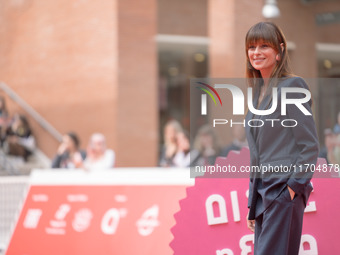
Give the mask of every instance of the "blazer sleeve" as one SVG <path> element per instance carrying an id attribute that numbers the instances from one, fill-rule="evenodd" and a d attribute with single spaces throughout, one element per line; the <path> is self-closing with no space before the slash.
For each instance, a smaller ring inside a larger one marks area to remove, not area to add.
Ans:
<path id="1" fill-rule="evenodd" d="M 250 180 L 249 183 L 248 199 L 248 205 L 247 205 L 249 209 L 251 206 L 252 197 L 253 193 L 252 195 L 253 191 L 253 180 Z"/>
<path id="2" fill-rule="evenodd" d="M 299 150 L 299 154 L 295 163 L 296 169 L 292 174 L 289 179 L 287 183 L 292 190 L 299 194 L 303 193 L 305 186 L 309 183 L 314 171 L 312 171 L 315 166 L 317 162 L 317 158 L 319 153 L 319 145 L 315 123 L 312 115 L 304 115 L 296 106 L 292 104 L 287 104 L 287 115 L 289 119 L 294 119 L 298 122 L 297 126 L 291 128 L 295 142 L 295 143 Z M 289 83 L 288 87 L 297 87 L 302 88 L 309 89 L 308 86 L 302 78 L 298 77 L 292 79 L 293 81 Z M 306 97 L 301 93 L 287 93 L 287 98 L 296 98 L 296 99 Z M 312 113 L 311 106 L 313 100 L 309 100 L 309 102 L 302 104 L 310 113 Z"/>
<path id="3" fill-rule="evenodd" d="M 51 167 L 54 168 L 60 168 L 60 166 L 62 159 L 62 155 L 57 154 L 52 161 Z"/>

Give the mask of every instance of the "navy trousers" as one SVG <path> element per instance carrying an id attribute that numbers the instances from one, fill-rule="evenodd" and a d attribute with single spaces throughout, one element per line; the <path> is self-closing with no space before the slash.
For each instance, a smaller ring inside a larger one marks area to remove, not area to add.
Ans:
<path id="1" fill-rule="evenodd" d="M 296 195 L 292 201 L 290 195 L 288 188 L 285 188 L 269 207 L 260 215 L 255 220 L 255 230 L 254 251 L 254 255 L 298 255 L 299 251 L 303 221 L 303 217 L 305 206 L 301 195 Z"/>

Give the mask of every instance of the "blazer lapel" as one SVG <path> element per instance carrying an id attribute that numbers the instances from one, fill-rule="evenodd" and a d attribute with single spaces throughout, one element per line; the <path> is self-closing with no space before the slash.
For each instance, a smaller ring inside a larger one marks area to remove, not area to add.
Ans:
<path id="1" fill-rule="evenodd" d="M 255 141 L 256 136 L 255 135 L 255 130 L 253 130 L 257 128 L 253 128 L 248 125 L 248 121 L 254 118 L 255 115 L 250 111 L 248 110 L 245 121 L 246 121 L 245 130 L 246 128 L 246 134 L 247 132 L 249 134 L 248 139 L 248 145 L 250 149 L 253 153 L 254 157 L 250 159 L 253 161 L 251 162 L 253 166 L 254 165 L 257 164 L 258 158 L 258 153 Z M 253 105 L 256 106 L 257 106 L 258 100 L 259 91 L 255 91 L 255 95 L 253 99 Z"/>
<path id="2" fill-rule="evenodd" d="M 258 110 L 263 110 L 267 109 L 271 107 L 271 101 L 270 103 L 271 97 L 270 93 L 263 98 L 263 99 L 258 108 Z M 255 127 L 253 128 L 254 136 L 254 140 L 256 141 L 258 136 L 262 129 L 260 128 L 262 127 Z M 266 116 L 264 115 L 255 115 L 254 113 L 253 117 L 254 119 L 258 119 L 260 120 Z M 256 100 L 256 106 L 258 101 L 258 96 Z M 261 123 L 256 123 L 259 124 Z"/>
<path id="3" fill-rule="evenodd" d="M 251 127 L 248 125 L 248 121 L 252 119 L 257 119 L 262 120 L 260 119 L 264 116 L 262 115 L 258 115 L 254 114 L 248 110 L 248 112 L 246 118 L 246 132 L 249 134 L 248 139 L 248 143 L 250 150 L 252 150 L 254 157 L 251 162 L 253 165 L 258 163 L 258 150 L 256 145 L 256 141 L 258 136 L 261 129 L 260 127 Z M 259 89 L 255 91 L 253 100 L 253 104 L 254 108 L 258 108 L 258 110 L 264 110 L 269 105 L 270 108 L 270 103 L 271 95 L 266 95 L 258 107 L 258 102 L 260 91 Z M 254 121 L 253 126 L 255 123 Z"/>

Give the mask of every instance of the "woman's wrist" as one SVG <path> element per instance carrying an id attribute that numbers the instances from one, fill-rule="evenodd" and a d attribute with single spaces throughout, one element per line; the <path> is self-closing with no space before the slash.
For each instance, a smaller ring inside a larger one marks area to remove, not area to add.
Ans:
<path id="1" fill-rule="evenodd" d="M 295 191 L 287 184 L 287 187 L 290 194 L 291 199 L 292 201 L 295 195 Z"/>

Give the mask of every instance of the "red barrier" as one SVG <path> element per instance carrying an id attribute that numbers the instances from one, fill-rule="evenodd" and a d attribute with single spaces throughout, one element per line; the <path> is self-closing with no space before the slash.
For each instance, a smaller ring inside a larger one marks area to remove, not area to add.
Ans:
<path id="1" fill-rule="evenodd" d="M 138 170 L 134 171 L 125 170 L 97 175 L 82 173 L 58 172 L 35 172 L 32 184 L 6 254 L 11 255 L 62 255 L 127 254 L 169 255 L 173 253 L 169 246 L 172 236 L 169 230 L 174 223 L 173 214 L 179 210 L 178 201 L 185 196 L 185 188 L 194 180 L 190 180 L 188 170 L 184 171 L 158 169 L 153 171 Z"/>

